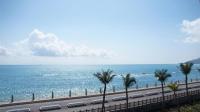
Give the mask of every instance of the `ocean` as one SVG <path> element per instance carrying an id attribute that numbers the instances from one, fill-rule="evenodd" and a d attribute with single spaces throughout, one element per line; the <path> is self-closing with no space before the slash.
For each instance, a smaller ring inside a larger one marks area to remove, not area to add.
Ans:
<path id="1" fill-rule="evenodd" d="M 153 86 L 155 83 L 159 83 L 154 76 L 154 71 L 157 69 L 163 69 L 161 68 L 167 69 L 172 76 L 166 81 L 168 82 L 180 80 L 184 81 L 184 75 L 180 71 L 177 64 L 141 64 L 137 65 L 59 65 L 61 66 L 55 65 L 0 65 L 0 103 L 9 102 L 11 95 L 14 95 L 14 100 L 17 101 L 26 100 L 30 101 L 32 98 L 32 93 L 35 93 L 35 100 L 44 99 L 51 99 L 51 93 L 53 90 L 55 98 L 64 97 L 68 97 L 70 89 L 73 96 L 85 95 L 85 90 L 86 88 L 89 94 L 94 94 L 99 93 L 99 90 L 102 86 L 100 82 L 95 78 L 93 74 L 102 70 L 110 69 L 113 70 L 113 74 L 118 75 L 114 79 L 108 86 L 108 91 L 112 91 L 113 86 L 118 91 L 123 90 L 123 87 L 121 75 L 128 73 L 131 73 L 135 77 L 137 81 L 137 85 L 140 87 L 145 87 L 147 83 L 149 86 Z M 200 78 L 200 73 L 194 69 L 200 65 L 195 65 L 190 75 L 189 74 L 189 79 L 195 79 Z M 132 88 L 135 88 L 135 84 Z"/>

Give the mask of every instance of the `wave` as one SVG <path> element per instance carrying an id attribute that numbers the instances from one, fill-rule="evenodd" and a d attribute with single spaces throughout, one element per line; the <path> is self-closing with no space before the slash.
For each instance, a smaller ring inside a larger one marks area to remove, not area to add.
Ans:
<path id="1" fill-rule="evenodd" d="M 58 75 L 60 74 L 54 73 L 51 73 L 47 74 L 42 74 L 42 76 L 47 77 L 59 76 Z"/>
<path id="2" fill-rule="evenodd" d="M 132 73 L 131 76 L 138 77 L 150 76 L 154 76 L 154 74 L 152 73 Z M 119 75 L 117 75 L 117 77 L 122 77 Z"/>
<path id="3" fill-rule="evenodd" d="M 140 77 L 149 76 L 153 76 L 155 74 L 149 73 L 140 73 L 136 74 L 131 74 L 135 77 Z"/>

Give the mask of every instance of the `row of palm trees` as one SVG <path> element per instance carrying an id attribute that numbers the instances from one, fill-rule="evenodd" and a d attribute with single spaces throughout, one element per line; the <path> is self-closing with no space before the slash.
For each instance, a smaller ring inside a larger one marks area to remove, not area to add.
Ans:
<path id="1" fill-rule="evenodd" d="M 107 85 L 108 84 L 113 80 L 116 75 L 114 75 L 112 70 L 108 69 L 108 70 L 100 72 L 94 73 L 94 76 L 98 78 L 98 79 L 104 86 L 103 96 L 102 107 L 102 112 L 105 112 L 105 97 L 106 93 Z M 171 74 L 167 72 L 169 71 L 166 69 L 162 69 L 160 70 L 156 70 L 154 74 L 158 81 L 160 81 L 162 90 L 162 93 L 163 103 L 165 99 L 164 94 L 164 84 L 166 80 L 170 77 L 171 77 Z M 136 80 L 135 77 L 131 76 L 131 74 L 127 73 L 129 74 L 122 75 L 123 85 L 125 90 L 126 98 L 126 108 L 128 111 L 128 88 L 129 88 L 135 84 L 136 84 Z M 180 66 L 180 71 L 184 74 L 185 78 L 186 92 L 188 97 L 188 76 L 190 73 L 192 69 L 193 64 L 191 63 L 181 63 Z M 178 85 L 175 83 L 173 83 L 168 85 L 168 86 L 174 93 L 175 96 L 178 89 Z M 198 70 L 200 73 L 200 68 Z"/>
<path id="2" fill-rule="evenodd" d="M 105 71 L 103 69 L 102 72 L 98 72 L 93 75 L 99 79 L 99 80 L 104 86 L 103 98 L 102 105 L 102 112 L 105 112 L 105 97 L 107 84 L 109 84 L 113 79 L 116 75 L 111 74 L 113 73 L 113 71 L 109 69 Z M 136 81 L 135 77 L 131 77 L 131 74 L 127 73 L 129 74 L 124 75 L 126 76 L 122 75 L 120 76 L 122 76 L 123 84 L 125 88 L 126 98 L 126 109 L 128 109 L 128 88 L 134 85 L 135 83 L 136 85 Z"/>

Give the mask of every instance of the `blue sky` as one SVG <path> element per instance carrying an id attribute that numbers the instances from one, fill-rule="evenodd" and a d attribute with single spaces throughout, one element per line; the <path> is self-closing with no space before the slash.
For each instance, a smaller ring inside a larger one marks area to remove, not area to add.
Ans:
<path id="1" fill-rule="evenodd" d="M 200 4 L 198 0 L 97 0 L 25 0 L 0 0 L 0 64 L 141 64 L 174 63 L 180 63 L 191 59 L 200 57 L 200 33 L 197 32 L 200 30 Z"/>

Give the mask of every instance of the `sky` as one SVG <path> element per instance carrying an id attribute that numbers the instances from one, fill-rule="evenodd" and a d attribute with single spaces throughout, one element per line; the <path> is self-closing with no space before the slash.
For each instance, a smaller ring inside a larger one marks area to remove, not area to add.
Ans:
<path id="1" fill-rule="evenodd" d="M 0 0 L 0 65 L 8 65 L 12 64 L 16 65 L 20 64 L 171 64 L 183 62 L 200 57 L 200 0 Z"/>

